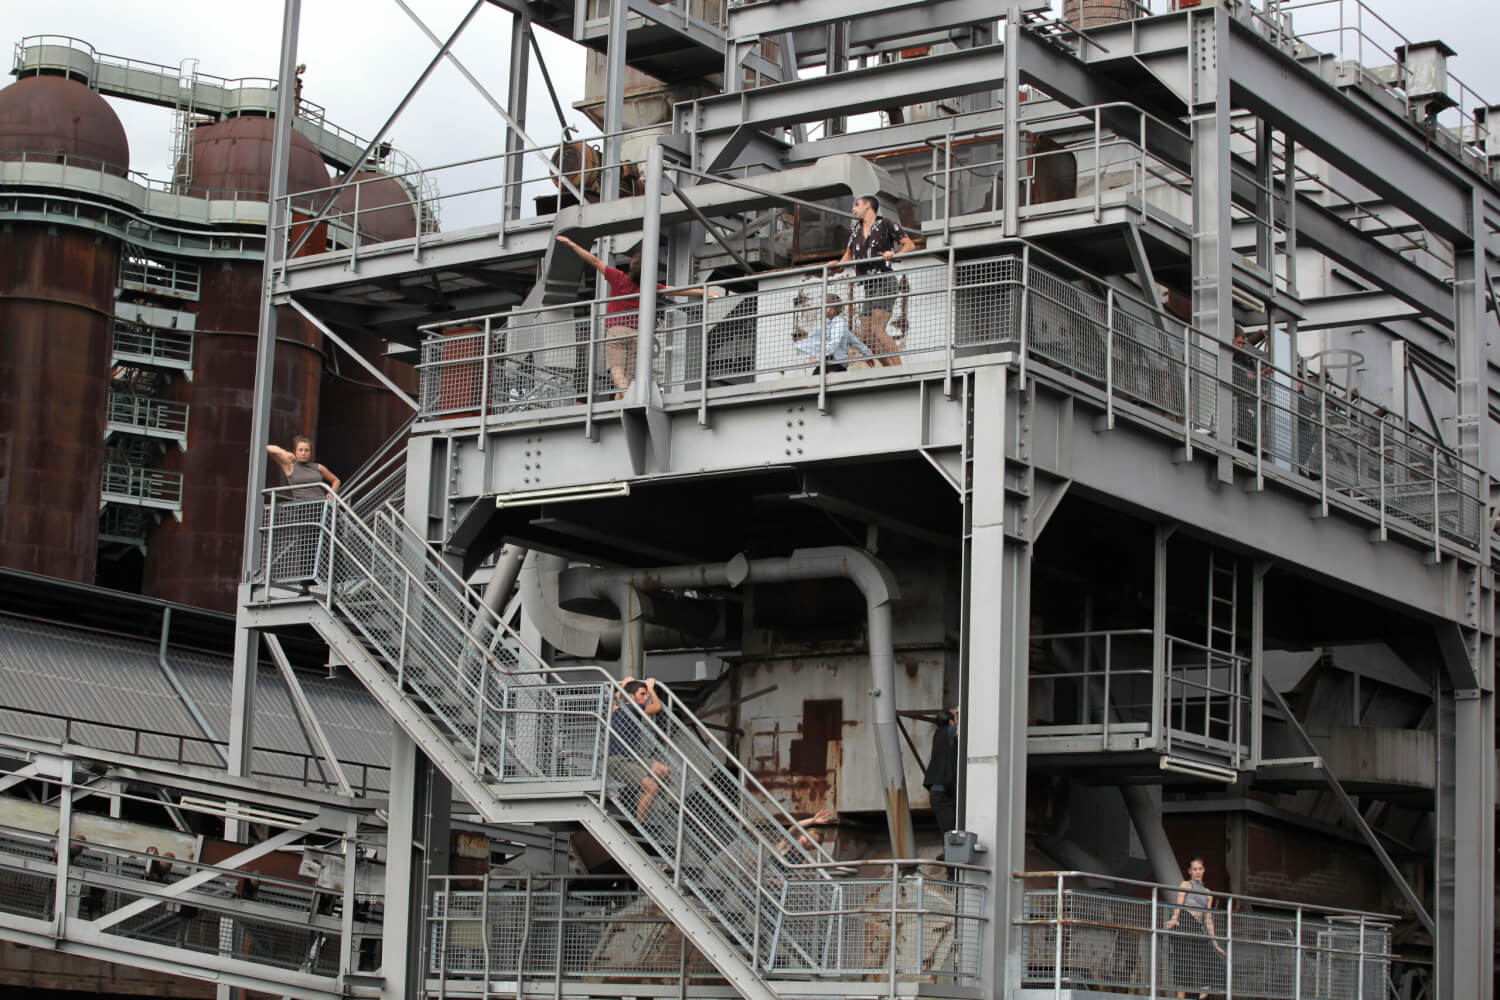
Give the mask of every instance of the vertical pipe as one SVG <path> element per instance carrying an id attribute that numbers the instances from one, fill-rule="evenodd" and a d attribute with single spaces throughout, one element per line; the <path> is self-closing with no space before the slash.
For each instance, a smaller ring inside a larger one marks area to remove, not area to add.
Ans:
<path id="1" fill-rule="evenodd" d="M 522 210 L 521 186 L 524 176 L 522 150 L 526 144 L 520 132 L 526 125 L 530 53 L 531 18 L 529 10 L 513 14 L 511 37 L 507 94 L 507 109 L 511 119 L 506 128 L 506 148 L 507 154 L 504 177 L 504 193 L 500 239 L 505 239 L 505 223 L 519 218 Z"/>
<path id="2" fill-rule="evenodd" d="M 1002 232 L 1005 237 L 1016 237 L 1019 232 L 1020 168 L 1020 130 L 1019 125 L 1020 79 L 1017 69 L 1017 55 L 1021 50 L 1021 26 L 1018 6 L 1012 6 L 1005 12 L 1004 51 L 1007 55 L 1007 65 L 1004 80 L 1002 154 L 1004 190 Z"/>
<path id="3" fill-rule="evenodd" d="M 251 580 L 257 563 L 255 544 L 261 513 L 266 472 L 277 321 L 271 298 L 280 254 L 273 251 L 278 230 L 289 239 L 287 193 L 292 121 L 295 116 L 295 87 L 280 86 L 278 92 L 268 199 L 267 249 L 263 266 L 247 482 L 245 522 L 242 538 L 242 582 Z M 234 648 L 228 774 L 245 777 L 249 772 L 255 710 L 255 677 L 259 654 L 258 634 L 249 628 L 241 615 L 237 622 Z M 284 0 L 279 76 L 281 82 L 295 79 L 301 0 Z M 240 821 L 228 820 L 224 836 L 231 841 L 239 837 Z"/>
<path id="4" fill-rule="evenodd" d="M 892 856 L 897 859 L 915 857 L 914 834 L 902 762 L 899 728 L 895 707 L 895 671 L 893 647 L 891 606 L 871 598 L 867 602 L 869 655 L 873 684 L 871 695 L 875 703 L 873 713 L 875 734 L 890 831 Z"/>
<path id="5" fill-rule="evenodd" d="M 642 281 L 638 319 L 639 325 L 635 383 L 637 399 L 643 403 L 650 399 L 654 364 L 653 347 L 657 307 L 657 277 L 660 234 L 663 161 L 663 152 L 661 144 L 653 144 L 648 153 L 645 176 L 645 199 L 642 227 L 641 267 Z"/>

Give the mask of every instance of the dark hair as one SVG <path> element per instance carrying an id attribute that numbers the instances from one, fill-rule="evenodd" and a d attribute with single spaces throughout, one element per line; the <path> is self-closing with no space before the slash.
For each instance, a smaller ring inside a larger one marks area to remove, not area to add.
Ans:
<path id="1" fill-rule="evenodd" d="M 880 205 L 878 198 L 872 194 L 866 194 L 858 196 L 857 200 L 861 200 L 867 202 L 870 206 L 872 210 L 878 213 Z"/>
<path id="2" fill-rule="evenodd" d="M 627 694 L 633 694 L 638 690 L 647 687 L 644 681 L 639 679 L 629 679 L 624 684 L 624 689 Z"/>
<path id="3" fill-rule="evenodd" d="M 298 435 L 293 438 L 294 450 L 300 443 L 306 443 L 311 447 L 313 442 L 310 438 L 304 435 Z"/>
<path id="4" fill-rule="evenodd" d="M 629 261 L 626 272 L 631 281 L 639 286 L 641 282 L 642 270 L 642 255 L 637 253 L 632 255 Z"/>

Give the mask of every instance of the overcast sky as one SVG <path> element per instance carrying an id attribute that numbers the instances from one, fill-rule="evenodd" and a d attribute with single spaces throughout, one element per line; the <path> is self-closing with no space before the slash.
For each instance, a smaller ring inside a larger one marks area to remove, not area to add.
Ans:
<path id="1" fill-rule="evenodd" d="M 31 34 L 54 33 L 82 38 L 101 52 L 174 66 L 197 58 L 199 71 L 224 77 L 276 75 L 283 4 L 278 0 L 120 2 L 113 0 L 0 0 L 1 40 L 12 44 Z M 304 0 L 299 53 L 308 66 L 303 97 L 325 106 L 330 120 L 360 135 L 371 136 L 428 61 L 434 48 L 391 0 Z M 395 144 L 428 167 L 498 152 L 503 142 L 503 123 L 450 64 L 442 65 L 390 131 Z M 1459 51 L 1449 70 L 1488 99 L 1500 104 L 1500 61 L 1494 57 L 1500 32 L 1493 14 L 1496 0 L 1374 0 L 1373 9 L 1413 41 L 1440 37 Z M 454 49 L 497 99 L 504 100 L 510 29 L 509 14 L 487 4 Z M 132 167 L 155 177 L 169 176 L 171 113 L 115 101 L 132 143 Z M 566 105 L 583 96 L 584 50 L 547 32 L 539 31 L 548 66 Z M 446 37 L 468 9 L 470 0 L 407 0 L 438 36 Z M 528 112 L 533 138 L 544 144 L 557 136 L 556 118 L 541 80 L 533 75 Z M 1334 21 L 1338 4 L 1299 0 L 1311 6 L 1293 15 L 1299 34 Z M 1382 45 L 1395 45 L 1397 37 L 1364 12 L 1368 34 Z M 1357 0 L 1342 0 L 1346 23 L 1355 23 Z M 1322 49 L 1333 50 L 1337 43 L 1332 33 L 1313 40 Z M 455 176 L 438 179 L 445 192 L 458 190 Z M 466 213 L 463 206 L 444 207 L 445 218 Z M 1370 64 L 1390 61 L 1376 54 L 1364 58 Z M 1354 37 L 1346 35 L 1347 54 L 1353 56 Z M 568 109 L 573 120 L 588 129 L 582 116 Z"/>

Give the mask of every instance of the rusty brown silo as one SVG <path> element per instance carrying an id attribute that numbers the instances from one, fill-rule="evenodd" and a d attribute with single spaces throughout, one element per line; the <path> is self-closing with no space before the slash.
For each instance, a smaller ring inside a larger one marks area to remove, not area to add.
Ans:
<path id="1" fill-rule="evenodd" d="M 24 152 L 27 159 L 67 158 L 68 164 L 124 176 L 128 169 L 129 148 L 123 125 L 109 104 L 85 84 L 63 77 L 51 75 L 24 77 L 0 92 L 0 159 L 18 160 Z"/>
<path id="2" fill-rule="evenodd" d="M 119 256 L 118 243 L 96 232 L 57 225 L 16 222 L 0 233 L 0 565 L 89 584 L 94 578 L 114 302 Z M 41 153 L 122 175 L 128 170 L 129 149 L 123 127 L 108 104 L 84 84 L 58 77 L 29 77 L 0 90 L 0 160 Z"/>
<path id="3" fill-rule="evenodd" d="M 204 261 L 194 337 L 194 379 L 174 384 L 174 397 L 190 405 L 187 452 L 169 451 L 162 467 L 184 475 L 182 522 L 165 521 L 152 535 L 143 573 L 143 591 L 155 597 L 223 611 L 233 610 L 240 566 L 262 268 L 257 262 Z M 274 120 L 265 118 L 240 118 L 195 128 L 192 140 L 191 194 L 201 197 L 232 191 L 266 193 L 269 187 Z M 279 310 L 270 424 L 271 440 L 289 448 L 294 434 L 312 435 L 317 425 L 322 358 L 320 333 L 291 309 Z M 312 142 L 293 130 L 288 189 L 294 193 L 328 186 L 328 172 Z M 319 252 L 324 247 L 312 238 L 302 252 Z M 267 483 L 279 484 L 279 473 L 271 471 Z"/>
<path id="4" fill-rule="evenodd" d="M 1139 0 L 1065 0 L 1063 11 L 1063 18 L 1079 28 L 1093 28 L 1132 19 L 1140 5 Z"/>
<path id="5" fill-rule="evenodd" d="M 412 410 L 342 351 L 330 352 L 330 364 L 325 368 L 320 406 L 320 421 L 316 438 L 318 460 L 342 477 L 350 475 L 411 416 Z M 417 230 L 417 212 L 408 189 L 393 177 L 364 170 L 353 178 L 359 185 L 357 223 L 354 216 L 356 193 L 352 186 L 341 192 L 336 203 L 338 224 L 345 227 L 357 225 L 361 245 L 411 238 Z M 409 395 L 416 394 L 417 374 L 411 361 L 387 355 L 387 342 L 373 337 L 350 339 L 351 345 Z"/>

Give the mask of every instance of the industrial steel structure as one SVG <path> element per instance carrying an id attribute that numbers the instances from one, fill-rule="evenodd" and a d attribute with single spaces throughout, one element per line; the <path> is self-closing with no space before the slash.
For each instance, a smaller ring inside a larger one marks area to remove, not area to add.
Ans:
<path id="1" fill-rule="evenodd" d="M 23 236 L 80 255 L 92 228 L 125 288 L 191 297 L 211 284 L 156 241 L 186 238 L 263 268 L 249 440 L 223 435 L 249 457 L 242 537 L 217 541 L 240 562 L 229 677 L 210 719 L 184 685 L 165 607 L 156 659 L 197 733 L 6 705 L 0 797 L 0 940 L 284 997 L 1039 997 L 1219 995 L 1284 999 L 1494 996 L 1496 778 L 1494 541 L 1500 248 L 1499 113 L 1448 72 L 1446 44 L 1408 39 L 1359 0 L 1029 2 L 765 0 L 477 0 L 446 40 L 397 0 L 434 51 L 412 92 L 446 59 L 479 87 L 451 47 L 479 16 L 512 19 L 507 94 L 485 98 L 505 124 L 503 146 L 449 168 L 403 170 L 382 151 L 386 130 L 357 141 L 300 104 L 300 87 L 259 87 L 259 114 L 185 125 L 172 193 L 195 226 L 165 226 L 157 190 L 130 210 L 124 155 L 108 147 L 83 166 L 0 143 L 0 215 Z M 366 467 L 321 500 L 267 482 L 265 446 L 304 416 L 277 386 L 306 383 L 332 342 L 384 388 L 379 428 L 347 422 Z M 583 109 L 603 131 L 539 144 L 526 117 L 528 86 L 553 86 L 533 36 L 543 28 L 593 49 Z M 18 47 L 17 67 L 158 103 L 181 102 L 182 77 L 41 38 Z M 255 228 L 216 210 L 209 140 L 248 127 L 269 142 Z M 90 405 L 107 433 L 193 457 L 185 405 L 100 389 Z M 115 365 L 203 369 L 146 302 L 114 332 Z M 944 708 L 959 708 L 957 831 L 940 830 L 922 777 Z M 866 197 L 916 241 L 888 262 L 844 260 L 851 202 Z M 0 620 L 5 647 L 86 658 L 77 633 Z M 100 501 L 173 507 L 167 494 L 104 466 Z M 352 745 L 346 720 L 365 711 L 390 728 L 388 760 Z M 91 317 L 109 307 L 53 292 L 42 264 L 19 306 L 54 300 Z M 286 0 L 279 80 L 296 77 L 301 2 Z M 639 301 L 590 271 L 640 254 Z M 248 90 L 209 82 L 186 116 L 229 107 Z M 166 525 L 157 576 L 189 571 Z M 1193 855 L 1210 871 L 1203 896 L 1178 890 Z M 387 342 L 419 352 L 414 374 L 369 346 Z M 643 714 L 621 682 L 660 677 Z M 116 643 L 151 670 L 151 646 L 140 636 Z M 827 345 L 847 335 L 869 350 L 844 359 Z M 57 552 L 41 573 L 78 578 Z"/>

